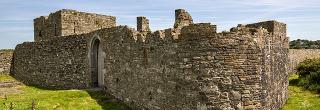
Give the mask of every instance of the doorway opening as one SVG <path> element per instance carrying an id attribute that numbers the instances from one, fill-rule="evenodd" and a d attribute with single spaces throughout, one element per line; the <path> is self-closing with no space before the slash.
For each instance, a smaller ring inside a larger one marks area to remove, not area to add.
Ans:
<path id="1" fill-rule="evenodd" d="M 100 41 L 99 39 L 95 39 L 92 41 L 91 50 L 91 81 L 92 87 L 99 87 L 99 68 L 100 70 L 99 65 L 99 60 L 103 60 L 99 58 L 99 53 Z"/>

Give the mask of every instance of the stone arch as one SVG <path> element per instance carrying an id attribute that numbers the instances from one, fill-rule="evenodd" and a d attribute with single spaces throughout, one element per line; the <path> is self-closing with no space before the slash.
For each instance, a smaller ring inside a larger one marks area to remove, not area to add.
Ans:
<path id="1" fill-rule="evenodd" d="M 90 42 L 89 61 L 90 67 L 91 85 L 93 87 L 100 87 L 104 86 L 104 74 L 103 70 L 104 66 L 103 67 L 104 63 L 103 52 L 102 50 L 100 37 L 98 35 L 94 35 Z"/>

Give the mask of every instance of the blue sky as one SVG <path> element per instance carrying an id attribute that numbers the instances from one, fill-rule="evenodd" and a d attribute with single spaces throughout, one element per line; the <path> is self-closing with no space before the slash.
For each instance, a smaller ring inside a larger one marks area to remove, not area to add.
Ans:
<path id="1" fill-rule="evenodd" d="M 81 11 L 103 14 L 117 16 L 117 25 L 128 25 L 132 27 L 136 27 L 136 16 L 145 16 L 150 19 L 150 24 L 152 31 L 168 28 L 173 26 L 174 18 L 174 10 L 180 8 L 186 9 L 193 17 L 195 22 L 209 22 L 218 25 L 218 31 L 226 30 L 239 24 L 245 24 L 268 20 L 277 20 L 286 23 L 288 27 L 288 35 L 292 41 L 299 38 L 302 39 L 316 40 L 320 39 L 320 0 L 0 0 L 0 48 L 14 48 L 15 45 L 26 41 L 33 41 L 33 19 L 39 16 L 46 15 L 61 9 L 73 9 Z"/>

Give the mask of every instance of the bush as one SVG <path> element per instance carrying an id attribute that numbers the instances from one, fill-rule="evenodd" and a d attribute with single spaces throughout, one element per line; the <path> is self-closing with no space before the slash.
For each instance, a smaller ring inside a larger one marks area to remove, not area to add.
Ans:
<path id="1" fill-rule="evenodd" d="M 310 90 L 319 92 L 320 94 L 320 58 L 315 58 L 317 59 L 308 59 L 300 63 L 297 67 L 297 73 L 299 76 L 299 80 L 298 85 Z"/>
<path id="2" fill-rule="evenodd" d="M 296 69 L 297 69 L 298 75 L 303 77 L 307 77 L 305 76 L 310 75 L 311 72 L 316 72 L 320 70 L 320 58 L 316 58 L 314 59 L 307 59 L 300 63 L 299 64 Z"/>

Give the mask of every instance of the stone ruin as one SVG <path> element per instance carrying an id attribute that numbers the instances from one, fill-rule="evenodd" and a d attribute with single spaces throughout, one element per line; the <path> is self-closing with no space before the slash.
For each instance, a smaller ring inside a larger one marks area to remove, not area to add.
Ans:
<path id="1" fill-rule="evenodd" d="M 245 25 L 241 24 L 236 27 L 231 28 L 229 32 L 216 32 L 217 26 L 209 23 L 194 23 L 190 14 L 182 9 L 175 10 L 175 27 L 151 32 L 148 18 L 141 16 L 137 18 L 137 30 L 124 26 L 116 26 L 116 17 L 96 14 L 87 13 L 64 9 L 46 16 L 42 16 L 34 20 L 34 42 L 25 42 L 16 46 L 13 57 L 11 75 L 25 84 L 52 89 L 73 89 L 102 88 L 107 93 L 134 109 L 151 110 L 263 110 L 280 110 L 285 103 L 288 97 L 287 89 L 288 85 L 288 74 L 287 70 L 289 46 L 286 31 L 286 24 L 275 21 L 268 21 Z"/>
<path id="2" fill-rule="evenodd" d="M 0 49 L 0 75 L 3 74 L 8 74 L 10 72 L 11 62 L 12 58 L 13 50 L 7 49 Z"/>

